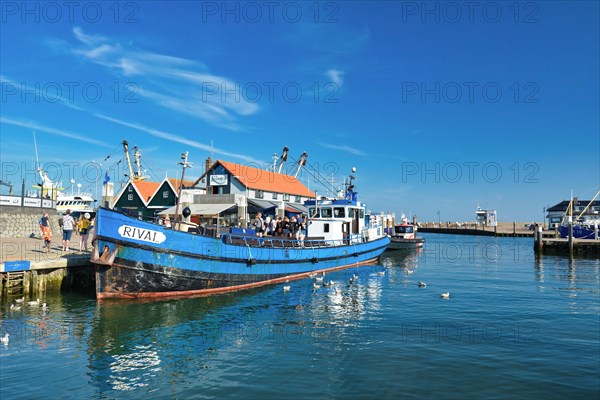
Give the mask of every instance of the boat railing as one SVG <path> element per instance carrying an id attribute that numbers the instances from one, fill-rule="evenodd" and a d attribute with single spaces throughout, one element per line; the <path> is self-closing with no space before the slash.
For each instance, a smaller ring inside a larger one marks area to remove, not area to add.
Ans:
<path id="1" fill-rule="evenodd" d="M 340 246 L 352 244 L 357 244 L 355 240 L 349 240 L 345 239 L 341 240 L 325 240 L 324 238 L 316 237 L 308 237 L 301 240 L 288 238 L 272 237 L 262 237 L 254 235 L 244 235 L 227 233 L 222 235 L 221 240 L 222 238 L 223 243 L 241 246 L 272 248 L 322 248 Z"/>

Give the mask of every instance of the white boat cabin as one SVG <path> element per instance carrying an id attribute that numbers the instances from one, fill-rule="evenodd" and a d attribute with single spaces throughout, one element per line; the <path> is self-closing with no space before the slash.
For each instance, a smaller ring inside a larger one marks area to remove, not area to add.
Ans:
<path id="1" fill-rule="evenodd" d="M 338 242 L 345 244 L 360 243 L 377 239 L 383 235 L 383 226 L 380 215 L 367 215 L 365 211 L 367 205 L 358 201 L 342 199 L 313 200 L 304 203 L 308 207 L 309 213 L 307 228 L 307 237 L 312 238 Z"/>

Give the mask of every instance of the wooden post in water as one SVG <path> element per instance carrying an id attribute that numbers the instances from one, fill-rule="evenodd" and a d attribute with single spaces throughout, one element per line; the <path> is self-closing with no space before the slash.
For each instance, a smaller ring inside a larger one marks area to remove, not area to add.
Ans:
<path id="1" fill-rule="evenodd" d="M 573 255 L 573 227 L 572 222 L 569 222 L 568 227 L 568 238 L 569 252 L 569 256 L 572 257 Z"/>
<path id="2" fill-rule="evenodd" d="M 597 240 L 598 240 L 598 225 L 596 222 L 594 225 L 594 239 Z"/>
<path id="3" fill-rule="evenodd" d="M 497 236 L 497 223 L 494 227 L 494 236 Z"/>
<path id="4" fill-rule="evenodd" d="M 517 236 L 516 235 L 516 222 L 513 222 L 513 237 Z"/>
<path id="5" fill-rule="evenodd" d="M 536 225 L 535 238 L 535 248 L 536 252 L 541 254 L 542 253 L 543 245 L 543 241 L 542 226 L 538 225 L 537 227 Z"/>

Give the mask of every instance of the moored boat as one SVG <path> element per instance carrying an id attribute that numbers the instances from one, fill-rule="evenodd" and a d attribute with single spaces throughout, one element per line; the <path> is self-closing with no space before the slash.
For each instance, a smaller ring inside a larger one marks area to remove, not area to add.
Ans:
<path id="1" fill-rule="evenodd" d="M 366 204 L 357 200 L 350 180 L 344 198 L 331 199 L 323 198 L 306 202 L 309 212 L 306 224 L 307 235 L 302 240 L 279 237 L 263 237 L 234 229 L 220 237 L 203 235 L 193 224 L 175 223 L 172 230 L 157 224 L 136 219 L 118 211 L 100 207 L 96 216 L 94 246 L 91 261 L 96 264 L 96 295 L 97 299 L 209 295 L 223 292 L 240 290 L 304 278 L 316 272 L 323 272 L 358 266 L 375 262 L 389 244 L 389 239 L 384 232 L 380 217 L 366 214 Z"/>
<path id="2" fill-rule="evenodd" d="M 405 217 L 403 217 L 401 223 L 394 226 L 391 234 L 390 235 L 390 244 L 388 247 L 389 250 L 412 249 L 419 248 L 424 245 L 425 239 L 416 236 L 418 229 L 416 225 L 408 223 Z"/>

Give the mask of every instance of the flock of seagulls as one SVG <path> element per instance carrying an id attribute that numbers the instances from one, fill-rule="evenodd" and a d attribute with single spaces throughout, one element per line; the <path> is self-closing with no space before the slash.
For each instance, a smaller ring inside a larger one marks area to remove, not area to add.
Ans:
<path id="1" fill-rule="evenodd" d="M 315 291 L 322 287 L 332 287 L 337 283 L 333 280 L 327 281 L 324 280 L 325 272 L 322 272 L 320 275 L 316 273 L 311 273 L 307 275 L 310 278 L 315 280 L 313 283 L 313 290 Z M 349 278 L 349 286 L 354 285 L 359 279 L 358 275 L 354 274 Z M 445 300 L 450 299 L 450 292 L 445 292 L 440 294 L 440 298 L 445 299 Z M 418 288 L 426 288 L 428 284 L 422 281 L 418 281 Z M 291 285 L 286 285 L 282 287 L 284 292 L 291 292 Z M 340 287 L 335 287 L 334 290 L 336 294 L 340 294 L 342 292 Z M 411 275 L 415 272 L 413 271 L 415 270 L 405 269 L 406 274 Z M 381 277 L 385 276 L 385 271 L 380 271 L 376 274 Z"/>
<path id="2" fill-rule="evenodd" d="M 30 307 L 37 307 L 41 305 L 42 310 L 47 310 L 48 309 L 46 302 L 42 303 L 38 297 L 36 300 L 29 301 L 25 303 L 25 298 L 23 297 L 14 300 L 14 304 L 13 302 L 9 307 L 11 311 L 17 311 L 21 310 L 24 304 L 26 304 Z"/>

